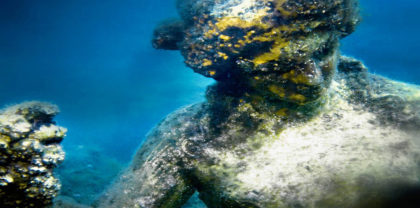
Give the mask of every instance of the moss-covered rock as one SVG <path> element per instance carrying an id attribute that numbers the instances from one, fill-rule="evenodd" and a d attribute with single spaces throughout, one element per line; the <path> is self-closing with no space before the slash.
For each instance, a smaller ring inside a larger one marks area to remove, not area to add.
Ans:
<path id="1" fill-rule="evenodd" d="M 53 169 L 64 160 L 64 152 L 59 144 L 64 137 L 67 130 L 65 128 L 57 126 L 52 118 L 59 112 L 57 107 L 48 103 L 34 102 L 27 102 L 8 107 L 0 111 L 0 207 L 10 208 L 45 207 L 51 204 L 54 197 L 57 196 L 61 186 L 58 179 L 53 174 Z"/>

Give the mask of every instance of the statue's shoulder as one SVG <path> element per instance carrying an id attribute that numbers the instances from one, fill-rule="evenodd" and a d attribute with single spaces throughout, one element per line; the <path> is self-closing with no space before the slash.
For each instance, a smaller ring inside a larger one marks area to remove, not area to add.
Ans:
<path id="1" fill-rule="evenodd" d="M 375 75 L 371 75 L 369 76 L 371 88 L 370 98 L 371 97 L 369 104 L 373 111 L 381 118 L 385 121 L 388 121 L 393 123 L 404 129 L 409 129 L 418 130 L 420 127 L 420 86 L 392 80 L 387 78 Z"/>
<path id="2" fill-rule="evenodd" d="M 356 59 L 348 57 L 341 57 L 338 69 L 338 77 L 345 81 L 348 88 L 350 96 L 349 97 L 350 102 L 358 103 L 363 105 L 372 112 L 376 114 L 382 123 L 394 125 L 406 129 L 420 129 L 420 86 L 397 81 L 381 76 L 369 73 L 367 67 L 360 61 Z"/>
<path id="3" fill-rule="evenodd" d="M 173 112 L 167 116 L 148 133 L 145 140 L 141 145 L 134 158 L 135 162 L 133 163 L 141 164 L 148 158 L 152 158 L 156 154 L 161 154 L 165 150 L 178 151 L 183 144 L 189 140 L 202 136 L 203 132 L 201 131 L 206 122 L 205 119 L 207 112 L 207 103 L 198 103 L 183 107 Z"/>
<path id="4" fill-rule="evenodd" d="M 168 115 L 148 133 L 147 137 L 150 138 L 158 137 L 161 141 L 163 138 L 174 139 L 181 139 L 179 138 L 173 138 L 176 137 L 185 137 L 189 135 L 191 136 L 194 134 L 194 130 L 191 128 L 199 128 L 199 126 L 202 122 L 202 119 L 206 116 L 207 112 L 207 107 L 206 103 L 198 103 L 190 105 L 181 108 L 175 111 Z M 189 131 L 193 130 L 193 132 Z"/>

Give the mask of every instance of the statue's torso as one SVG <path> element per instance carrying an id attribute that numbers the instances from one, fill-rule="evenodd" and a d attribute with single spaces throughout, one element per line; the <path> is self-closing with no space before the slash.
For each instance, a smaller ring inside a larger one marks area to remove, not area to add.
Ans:
<path id="1" fill-rule="evenodd" d="M 291 114 L 293 109 L 289 112 L 267 113 L 272 111 L 260 111 L 248 102 L 241 102 L 231 105 L 233 99 L 212 100 L 181 109 L 165 118 L 149 135 L 147 140 L 135 156 L 132 164 L 108 192 L 113 197 L 106 197 L 98 207 L 178 207 L 185 203 L 194 191 L 198 191 L 200 197 L 209 208 L 244 208 L 248 207 L 271 208 L 295 208 L 299 207 L 318 208 L 383 208 L 385 204 L 391 207 L 388 199 L 396 199 L 400 195 L 413 188 L 419 193 L 420 181 L 420 89 L 415 86 L 394 82 L 383 78 L 364 76 L 360 74 L 349 74 L 343 77 L 339 74 L 333 81 L 322 104 L 313 111 L 294 111 L 302 114 Z"/>
<path id="2" fill-rule="evenodd" d="M 374 207 L 377 200 L 381 201 L 381 194 L 389 194 L 381 191 L 402 185 L 413 184 L 419 181 L 418 161 L 419 162 L 416 140 L 420 140 L 415 132 L 404 131 L 391 125 L 379 124 L 376 115 L 368 111 L 359 105 L 352 104 L 339 97 L 330 101 L 324 112 L 308 121 L 294 124 L 276 133 L 256 133 L 245 139 L 243 143 L 217 148 L 217 142 L 210 144 L 202 143 L 200 158 L 193 161 L 195 182 L 201 197 L 209 207 L 339 207 Z M 233 131 L 228 130 L 212 140 L 228 140 Z"/>

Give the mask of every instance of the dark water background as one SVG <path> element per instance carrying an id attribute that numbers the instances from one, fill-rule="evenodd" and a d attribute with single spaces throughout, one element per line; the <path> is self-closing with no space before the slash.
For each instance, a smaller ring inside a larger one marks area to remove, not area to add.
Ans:
<path id="1" fill-rule="evenodd" d="M 81 186 L 91 183 L 95 190 L 86 190 L 92 193 L 99 192 L 102 187 L 96 184 L 105 184 L 122 168 L 121 163 L 127 163 L 147 132 L 163 117 L 181 106 L 204 100 L 205 87 L 213 81 L 195 74 L 185 66 L 179 52 L 154 50 L 151 46 L 150 41 L 154 26 L 163 19 L 177 16 L 173 0 L 147 1 L 140 0 L 0 0 L 0 106 L 27 100 L 42 100 L 58 104 L 62 112 L 57 118 L 59 124 L 70 129 L 63 145 L 68 154 L 61 170 L 64 192 L 84 200 Z M 420 0 L 362 0 L 363 22 L 356 33 L 342 41 L 342 50 L 344 54 L 354 56 L 364 61 L 371 71 L 391 78 L 420 85 Z"/>

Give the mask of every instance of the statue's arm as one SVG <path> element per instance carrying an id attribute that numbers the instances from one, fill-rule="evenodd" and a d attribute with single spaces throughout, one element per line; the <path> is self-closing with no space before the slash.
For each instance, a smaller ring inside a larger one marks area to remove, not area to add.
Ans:
<path id="1" fill-rule="evenodd" d="M 181 207 L 190 197 L 194 192 L 194 190 L 186 178 L 185 178 L 176 164 L 172 164 L 163 157 L 168 156 L 168 149 L 165 148 L 157 151 L 163 156 L 156 155 L 151 158 L 148 158 L 143 164 L 138 167 L 134 164 L 130 167 L 125 172 L 112 186 L 103 197 L 98 207 L 105 208 L 118 207 L 157 208 Z"/>
<path id="2" fill-rule="evenodd" d="M 386 124 L 396 125 L 398 127 L 407 130 L 420 130 L 420 86 L 392 80 L 381 76 L 368 73 L 367 67 L 359 60 L 349 57 L 341 56 L 338 68 L 339 73 L 346 81 L 351 93 L 349 97 L 352 102 L 362 103 L 378 116 L 378 120 Z"/>
<path id="3" fill-rule="evenodd" d="M 391 80 L 379 76 L 371 75 L 372 90 L 370 104 L 376 113 L 382 118 L 397 124 L 401 128 L 408 130 L 418 130 L 420 127 L 420 88 L 419 86 Z"/>
<path id="4" fill-rule="evenodd" d="M 138 151 L 135 156 L 131 165 L 122 175 L 105 193 L 99 200 L 97 207 L 104 208 L 114 208 L 118 207 L 137 208 L 165 208 L 180 207 L 187 202 L 187 201 L 195 191 L 186 176 L 186 171 L 184 167 L 185 160 L 180 145 L 185 137 L 178 127 L 178 123 L 183 122 L 181 118 L 186 115 L 175 114 L 170 116 L 150 133 L 146 141 Z"/>

